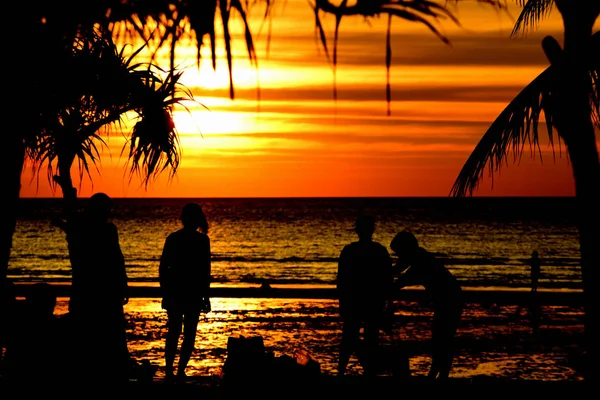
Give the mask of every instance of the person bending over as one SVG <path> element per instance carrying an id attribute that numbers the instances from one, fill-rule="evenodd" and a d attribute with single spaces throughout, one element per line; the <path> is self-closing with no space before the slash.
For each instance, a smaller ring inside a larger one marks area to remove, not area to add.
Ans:
<path id="1" fill-rule="evenodd" d="M 395 288 L 400 289 L 407 286 L 422 286 L 428 295 L 433 309 L 431 362 L 428 377 L 434 379 L 448 379 L 454 357 L 453 346 L 453 341 L 460 322 L 463 309 L 462 289 L 457 280 L 447 268 L 432 254 L 420 246 L 414 234 L 408 231 L 400 231 L 391 242 L 390 247 L 397 257 L 397 266 L 400 272 L 394 283 Z"/>

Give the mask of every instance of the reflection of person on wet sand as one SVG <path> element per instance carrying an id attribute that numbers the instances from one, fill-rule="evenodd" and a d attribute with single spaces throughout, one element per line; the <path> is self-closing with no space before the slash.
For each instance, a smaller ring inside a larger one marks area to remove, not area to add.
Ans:
<path id="1" fill-rule="evenodd" d="M 375 229 L 375 220 L 369 216 L 360 216 L 355 223 L 355 230 L 359 240 L 345 246 L 340 255 L 339 259 L 337 281 L 337 288 L 339 299 L 339 309 L 342 320 L 342 334 L 338 365 L 338 375 L 344 375 L 351 356 L 355 351 L 362 350 L 362 360 L 365 376 L 374 374 L 374 357 L 377 350 L 383 314 L 393 280 L 391 259 L 387 250 L 383 245 L 371 239 Z M 363 341 L 360 340 L 360 332 L 363 327 Z M 358 346 L 363 343 L 361 350 Z"/>
<path id="2" fill-rule="evenodd" d="M 456 279 L 449 270 L 430 253 L 419 245 L 417 240 L 413 234 L 407 231 L 402 231 L 395 236 L 391 242 L 390 247 L 398 257 L 397 264 L 401 272 L 395 282 L 396 288 L 400 289 L 404 287 L 418 285 L 423 286 L 429 295 L 433 309 L 432 333 L 431 337 L 432 343 L 431 365 L 427 377 L 440 380 L 448 378 L 452 366 L 453 356 L 453 340 L 458 327 L 463 309 L 462 289 Z"/>
<path id="3" fill-rule="evenodd" d="M 208 224 L 201 206 L 195 203 L 188 203 L 181 209 L 181 220 L 183 227 L 169 235 L 165 242 L 160 260 L 159 271 L 160 286 L 162 293 L 162 306 L 167 312 L 167 334 L 165 344 L 165 375 L 168 380 L 174 378 L 173 366 L 180 337 L 183 329 L 183 338 L 178 365 L 177 378 L 182 379 L 186 377 L 185 371 L 194 349 L 196 333 L 201 313 L 210 311 L 210 293 L 211 253 L 210 240 L 208 236 Z"/>

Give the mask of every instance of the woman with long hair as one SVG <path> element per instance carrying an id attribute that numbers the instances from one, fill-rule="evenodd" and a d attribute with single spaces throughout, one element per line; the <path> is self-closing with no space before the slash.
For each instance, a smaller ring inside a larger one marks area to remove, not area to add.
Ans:
<path id="1" fill-rule="evenodd" d="M 179 340 L 183 330 L 183 339 L 179 356 L 177 372 L 177 377 L 181 379 L 186 377 L 185 370 L 193 352 L 198 322 L 201 313 L 210 311 L 211 248 L 208 233 L 208 224 L 201 206 L 196 203 L 188 203 L 181 209 L 181 216 L 182 228 L 168 235 L 165 241 L 159 265 L 159 277 L 162 296 L 162 307 L 167 313 L 167 332 L 165 344 L 165 376 L 168 380 L 174 377 L 173 367 Z"/>

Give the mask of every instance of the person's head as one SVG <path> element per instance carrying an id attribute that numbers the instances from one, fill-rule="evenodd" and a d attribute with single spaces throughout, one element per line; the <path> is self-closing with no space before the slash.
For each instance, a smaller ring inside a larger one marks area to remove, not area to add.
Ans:
<path id="1" fill-rule="evenodd" d="M 375 220 L 373 216 L 367 215 L 359 215 L 356 219 L 354 229 L 358 236 L 360 240 L 370 240 L 375 230 Z"/>
<path id="2" fill-rule="evenodd" d="M 532 257 L 534 258 L 538 258 L 539 256 L 539 255 L 538 251 L 533 251 L 532 253 Z"/>
<path id="3" fill-rule="evenodd" d="M 208 224 L 204 213 L 202 208 L 199 204 L 195 203 L 188 203 L 182 207 L 181 214 L 181 220 L 184 227 L 194 229 L 194 230 L 200 228 L 203 233 L 208 233 Z"/>
<path id="4" fill-rule="evenodd" d="M 397 255 L 398 259 L 398 265 L 402 267 L 406 267 L 411 264 L 416 254 L 419 247 L 418 241 L 412 232 L 404 230 L 395 235 L 390 244 L 390 247 L 395 254 Z"/>
<path id="5" fill-rule="evenodd" d="M 96 193 L 90 197 L 88 205 L 86 209 L 88 216 L 93 219 L 99 221 L 105 221 L 109 218 L 112 207 L 112 201 L 110 197 L 104 193 L 100 192 Z"/>

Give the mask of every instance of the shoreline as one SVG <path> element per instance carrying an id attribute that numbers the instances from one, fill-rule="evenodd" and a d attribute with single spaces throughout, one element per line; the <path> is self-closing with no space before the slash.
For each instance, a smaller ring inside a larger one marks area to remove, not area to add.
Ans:
<path id="1" fill-rule="evenodd" d="M 534 329 L 529 303 L 520 302 L 529 291 L 489 291 L 473 290 L 466 306 L 456 340 L 457 351 L 449 387 L 470 387 L 474 384 L 511 384 L 550 387 L 556 383 L 556 387 L 580 381 L 581 377 L 571 356 L 580 348 L 583 329 L 581 308 L 564 305 L 573 293 L 560 293 L 556 299 L 559 305 L 542 307 L 537 334 Z M 219 377 L 228 354 L 228 337 L 239 335 L 263 337 L 266 350 L 275 355 L 289 355 L 294 348 L 307 349 L 319 362 L 328 389 L 335 381 L 329 378 L 336 373 L 336 357 L 341 328 L 338 316 L 337 303 L 334 299 L 308 299 L 306 295 L 290 298 L 292 291 L 280 296 L 255 288 L 227 288 L 230 297 L 214 298 L 212 311 L 204 317 L 198 326 L 198 346 L 188 369 L 190 391 L 200 382 Z M 175 387 L 164 383 L 164 363 L 162 351 L 166 332 L 166 313 L 161 307 L 160 298 L 132 297 L 125 309 L 128 326 L 128 344 L 132 357 L 139 361 L 146 360 L 158 368 L 150 387 L 170 391 Z M 419 386 L 427 372 L 429 361 L 427 346 L 430 335 L 430 311 L 426 304 L 410 301 L 400 301 L 394 318 L 393 330 L 382 337 L 386 346 L 398 345 L 407 350 L 413 380 L 405 384 Z M 354 357 L 350 362 L 347 382 L 337 388 L 344 390 L 359 383 L 361 372 L 360 362 Z M 54 312 L 60 317 L 68 311 L 68 297 L 60 297 Z M 85 350 L 92 361 L 97 355 L 94 343 Z M 474 299 L 481 299 L 482 294 L 494 297 L 494 301 L 473 303 Z M 381 377 L 374 385 L 393 383 L 386 377 Z M 406 295 L 418 296 L 423 290 L 407 290 Z M 498 304 L 499 297 L 503 297 L 507 304 Z M 20 289 L 32 288 L 30 284 L 23 284 Z M 301 293 L 305 294 L 310 289 L 303 289 Z"/>
<path id="2" fill-rule="evenodd" d="M 534 300 L 541 305 L 570 305 L 575 306 L 583 304 L 583 291 L 572 289 L 540 289 L 536 292 L 532 292 L 527 288 L 489 287 L 484 288 L 470 287 L 463 287 L 464 299 L 466 303 L 493 304 L 526 304 Z M 256 285 L 232 285 L 212 284 L 211 289 L 211 298 L 276 298 L 283 299 L 337 299 L 336 290 L 333 286 L 321 285 L 276 285 L 266 288 Z M 159 283 L 129 283 L 129 298 L 161 298 Z M 427 295 L 423 288 L 413 287 L 399 290 L 396 300 L 411 301 L 425 301 Z M 22 298 L 35 289 L 35 285 L 44 282 L 15 282 L 15 296 Z M 70 284 L 46 282 L 51 286 L 55 295 L 60 298 L 69 297 Z"/>

